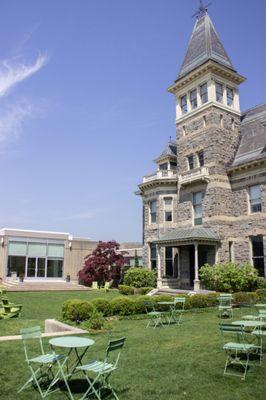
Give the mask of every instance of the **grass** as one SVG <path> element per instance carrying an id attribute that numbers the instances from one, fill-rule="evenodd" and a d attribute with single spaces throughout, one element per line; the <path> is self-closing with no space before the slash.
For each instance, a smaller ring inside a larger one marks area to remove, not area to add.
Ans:
<path id="1" fill-rule="evenodd" d="M 187 311 L 182 325 L 155 329 L 145 328 L 147 321 L 143 320 L 132 320 L 128 319 L 112 321 L 112 331 L 93 335 L 95 343 L 87 354 L 89 359 L 99 358 L 103 357 L 106 345 L 110 338 L 126 336 L 126 345 L 121 357 L 118 373 L 113 375 L 112 381 L 114 386 L 117 390 L 120 400 L 177 400 L 181 399 L 192 400 L 233 400 L 252 399 L 261 400 L 265 399 L 266 385 L 265 377 L 266 369 L 266 358 L 261 367 L 253 367 L 248 374 L 245 382 L 236 377 L 223 376 L 223 370 L 225 359 L 225 355 L 221 348 L 221 342 L 218 330 L 218 320 L 215 309 L 199 312 Z M 118 294 L 113 292 L 105 293 L 83 292 L 52 292 L 47 293 L 9 293 L 10 300 L 23 303 L 24 315 L 20 320 L 0 321 L 0 334 L 16 333 L 20 326 L 29 326 L 42 323 L 45 318 L 55 318 L 60 316 L 60 308 L 63 301 L 70 298 L 85 298 L 90 299 L 98 296 L 110 298 Z M 28 373 L 24 360 L 21 341 L 0 343 L 0 358 L 1 362 L 0 375 L 0 398 L 7 400 L 19 399 L 24 400 L 29 399 L 34 400 L 40 398 L 37 392 L 32 389 L 23 392 L 17 396 L 17 388 L 27 379 Z M 66 399 L 65 394 L 57 392 L 50 399 Z M 48 350 L 48 340 L 44 340 Z"/>

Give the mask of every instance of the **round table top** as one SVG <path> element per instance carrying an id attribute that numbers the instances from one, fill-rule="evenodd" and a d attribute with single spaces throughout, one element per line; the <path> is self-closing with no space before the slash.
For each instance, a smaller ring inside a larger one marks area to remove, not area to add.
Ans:
<path id="1" fill-rule="evenodd" d="M 158 302 L 157 304 L 164 305 L 171 305 L 176 303 L 173 301 L 160 301 L 162 302 Z"/>
<path id="2" fill-rule="evenodd" d="M 241 320 L 237 321 L 233 321 L 232 324 L 233 325 L 243 325 L 245 327 L 253 327 L 264 326 L 265 324 L 265 322 L 258 321 L 254 320 Z"/>
<path id="3" fill-rule="evenodd" d="M 257 307 L 266 307 L 266 303 L 258 303 L 254 305 Z"/>
<path id="4" fill-rule="evenodd" d="M 52 346 L 54 346 L 66 348 L 76 348 L 87 347 L 92 345 L 96 342 L 94 340 L 87 338 L 80 337 L 76 336 L 61 336 L 63 337 L 58 337 L 50 339 L 49 342 Z"/>

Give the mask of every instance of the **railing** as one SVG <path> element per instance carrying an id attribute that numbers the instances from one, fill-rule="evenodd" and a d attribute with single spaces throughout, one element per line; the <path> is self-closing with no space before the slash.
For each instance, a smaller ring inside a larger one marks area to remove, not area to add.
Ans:
<path id="1" fill-rule="evenodd" d="M 174 170 L 160 170 L 152 174 L 147 175 L 143 177 L 143 183 L 146 183 L 154 180 L 161 179 L 176 179 L 177 177 L 177 172 Z"/>
<path id="2" fill-rule="evenodd" d="M 178 182 L 180 186 L 186 184 L 188 184 L 192 182 L 203 180 L 207 181 L 209 177 L 209 171 L 207 167 L 200 167 L 200 168 L 194 171 L 190 171 L 181 175 L 178 176 Z"/>

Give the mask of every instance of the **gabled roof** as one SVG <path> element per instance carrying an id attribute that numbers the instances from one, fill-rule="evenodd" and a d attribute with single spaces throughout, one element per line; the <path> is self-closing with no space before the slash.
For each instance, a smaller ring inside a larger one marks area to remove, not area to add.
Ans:
<path id="1" fill-rule="evenodd" d="M 158 157 L 153 161 L 158 162 L 162 159 L 166 159 L 164 158 L 171 157 L 169 158 L 175 157 L 176 159 L 177 153 L 177 142 L 174 140 L 170 140 L 166 145 L 163 151 L 160 155 L 159 157 Z"/>
<path id="2" fill-rule="evenodd" d="M 266 104 L 262 104 L 243 113 L 241 119 L 241 138 L 239 147 L 236 155 L 231 167 L 233 167 L 251 162 L 259 159 L 266 158 Z"/>
<path id="3" fill-rule="evenodd" d="M 210 18 L 206 12 L 204 15 L 197 19 L 194 27 L 184 59 L 181 67 L 179 72 L 178 79 L 202 64 L 209 60 L 212 60 L 229 68 L 234 71 L 234 68 L 230 60 Z"/>
<path id="4" fill-rule="evenodd" d="M 220 240 L 219 238 L 212 229 L 208 228 L 200 227 L 194 227 L 190 228 L 181 228 L 172 230 L 166 233 L 161 235 L 158 240 L 154 241 L 159 243 L 170 242 L 178 242 L 191 241 L 189 242 L 203 240 L 212 241 L 216 242 Z"/>

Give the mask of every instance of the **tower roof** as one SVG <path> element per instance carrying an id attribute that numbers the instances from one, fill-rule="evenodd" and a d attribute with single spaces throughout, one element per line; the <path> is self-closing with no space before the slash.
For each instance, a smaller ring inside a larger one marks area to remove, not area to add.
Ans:
<path id="1" fill-rule="evenodd" d="M 184 59 L 179 72 L 178 79 L 182 77 L 186 74 L 207 61 L 212 60 L 229 68 L 234 71 L 234 68 L 229 57 L 228 56 L 222 43 L 210 18 L 206 12 L 204 14 L 199 16 L 196 21 L 189 43 Z"/>

